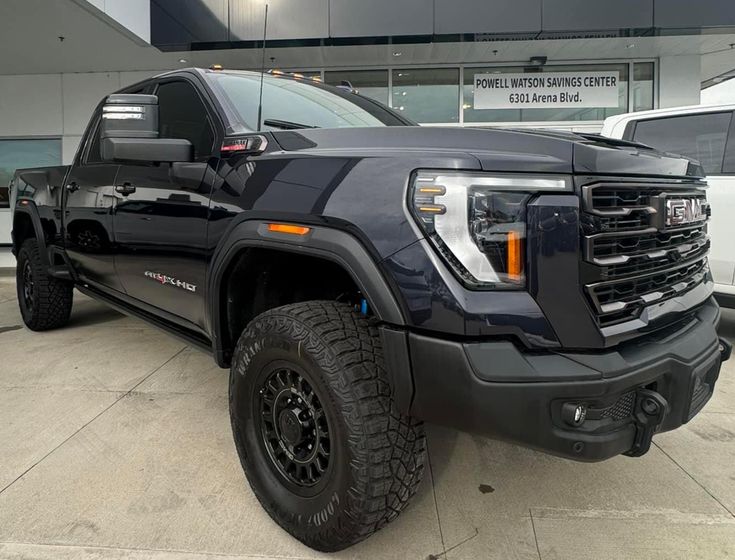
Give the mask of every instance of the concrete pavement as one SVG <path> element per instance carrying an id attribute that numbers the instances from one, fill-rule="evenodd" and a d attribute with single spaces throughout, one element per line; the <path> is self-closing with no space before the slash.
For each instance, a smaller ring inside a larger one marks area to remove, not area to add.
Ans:
<path id="1" fill-rule="evenodd" d="M 277 527 L 262 510 L 247 485 L 232 444 L 227 409 L 227 372 L 216 367 L 211 358 L 143 324 L 76 294 L 72 324 L 68 328 L 40 335 L 22 329 L 12 279 L 0 277 L 0 559 L 34 559 L 197 560 L 273 558 L 528 559 L 717 559 L 735 556 L 735 361 L 726 364 L 715 399 L 687 428 L 658 436 L 652 452 L 640 459 L 618 458 L 598 465 L 579 464 L 490 440 L 435 427 L 429 429 L 430 470 L 414 503 L 397 521 L 367 541 L 341 554 L 323 555 L 306 548 Z M 735 313 L 727 311 L 723 325 L 724 335 L 735 339 Z"/>

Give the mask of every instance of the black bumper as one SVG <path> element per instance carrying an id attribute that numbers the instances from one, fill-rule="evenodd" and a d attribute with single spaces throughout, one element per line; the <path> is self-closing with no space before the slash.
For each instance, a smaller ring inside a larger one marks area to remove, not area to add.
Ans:
<path id="1" fill-rule="evenodd" d="M 719 308 L 712 299 L 698 309 L 691 321 L 674 329 L 659 331 L 605 353 L 524 353 L 508 342 L 462 343 L 412 334 L 408 335 L 413 385 L 410 414 L 422 420 L 491 436 L 580 461 L 599 461 L 621 454 L 640 455 L 648 451 L 653 433 L 675 429 L 688 421 L 701 410 L 711 396 L 723 361 L 729 358 L 730 345 L 717 337 L 716 328 L 719 321 Z M 578 405 L 583 413 L 583 421 L 573 421 Z"/>

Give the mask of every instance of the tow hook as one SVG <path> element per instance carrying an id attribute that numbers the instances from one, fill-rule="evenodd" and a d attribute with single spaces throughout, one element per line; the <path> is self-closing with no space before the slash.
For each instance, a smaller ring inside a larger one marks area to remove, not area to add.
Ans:
<path id="1" fill-rule="evenodd" d="M 645 454 L 649 451 L 653 437 L 669 409 L 668 401 L 661 395 L 654 391 L 646 389 L 638 389 L 636 396 L 636 401 L 635 410 L 633 415 L 637 429 L 633 445 L 630 450 L 624 454 L 631 457 L 639 457 Z"/>
<path id="2" fill-rule="evenodd" d="M 732 349 L 732 344 L 721 337 L 719 340 L 719 347 L 721 363 L 727 361 L 731 357 Z"/>

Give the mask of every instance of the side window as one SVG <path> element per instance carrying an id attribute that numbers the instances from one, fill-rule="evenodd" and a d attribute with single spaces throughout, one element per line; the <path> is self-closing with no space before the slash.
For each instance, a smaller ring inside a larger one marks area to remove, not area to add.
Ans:
<path id="1" fill-rule="evenodd" d="M 192 85 L 182 81 L 162 83 L 157 90 L 159 102 L 159 129 L 161 138 L 173 138 L 189 140 L 193 144 L 196 159 L 211 155 L 214 136 L 210 125 L 206 108 Z"/>
<path id="2" fill-rule="evenodd" d="M 646 144 L 663 151 L 680 154 L 700 162 L 708 175 L 722 174 L 726 143 L 732 117 L 731 112 L 688 115 L 648 120 L 638 122 L 635 129 L 634 140 Z"/>

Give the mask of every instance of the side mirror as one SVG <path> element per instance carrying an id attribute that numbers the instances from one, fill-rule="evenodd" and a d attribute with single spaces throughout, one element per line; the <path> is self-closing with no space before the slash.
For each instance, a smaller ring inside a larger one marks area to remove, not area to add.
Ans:
<path id="1" fill-rule="evenodd" d="M 158 99 L 156 95 L 122 94 L 114 94 L 107 98 L 103 107 L 100 131 L 102 157 L 104 161 L 115 162 L 138 162 L 155 163 L 188 162 L 193 160 L 194 150 L 190 141 L 182 139 L 159 138 Z"/>

